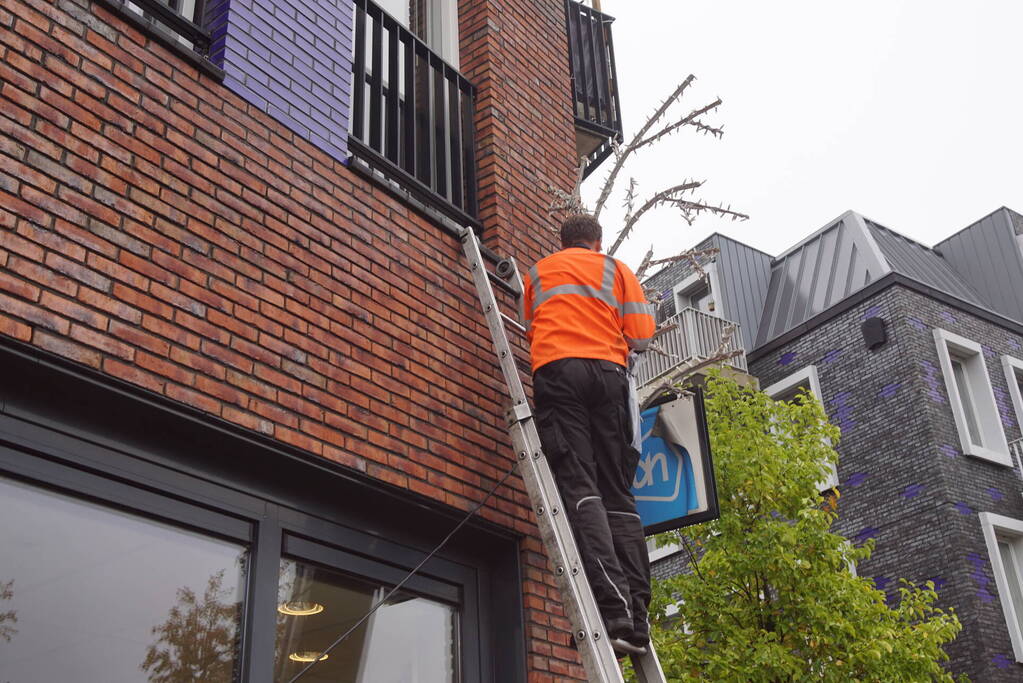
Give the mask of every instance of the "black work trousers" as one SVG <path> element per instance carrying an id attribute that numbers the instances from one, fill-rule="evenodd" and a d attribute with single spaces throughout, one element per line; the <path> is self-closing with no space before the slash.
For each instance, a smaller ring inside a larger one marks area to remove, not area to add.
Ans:
<path id="1" fill-rule="evenodd" d="M 538 429 L 543 447 L 558 485 L 582 558 L 585 570 L 605 622 L 627 618 L 632 619 L 637 631 L 648 633 L 647 610 L 650 599 L 650 568 L 642 526 L 631 489 L 640 455 L 632 446 L 627 380 L 624 367 L 609 361 L 590 359 L 566 358 L 542 365 L 534 374 L 534 392 Z"/>

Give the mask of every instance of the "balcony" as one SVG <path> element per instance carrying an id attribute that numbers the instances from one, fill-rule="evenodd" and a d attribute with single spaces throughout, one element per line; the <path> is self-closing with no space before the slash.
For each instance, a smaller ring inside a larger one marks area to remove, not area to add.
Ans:
<path id="1" fill-rule="evenodd" d="M 355 0 L 352 111 L 349 144 L 354 156 L 374 172 L 395 183 L 405 191 L 464 225 L 478 223 L 477 185 L 474 117 L 477 92 L 473 84 L 397 20 L 370 0 Z"/>
<path id="2" fill-rule="evenodd" d="M 565 0 L 570 67 L 575 116 L 577 158 L 585 157 L 587 161 L 583 177 L 587 176 L 612 153 L 611 140 L 621 141 L 623 132 L 611 29 L 613 18 L 573 0 Z"/>
<path id="3" fill-rule="evenodd" d="M 636 369 L 637 385 L 641 389 L 667 377 L 671 371 L 683 365 L 708 359 L 718 351 L 725 329 L 730 325 L 736 328 L 724 350 L 741 352 L 723 364 L 746 374 L 747 364 L 737 324 L 698 310 L 694 308 L 686 308 L 664 322 L 664 327 L 675 323 L 675 328 L 658 337 L 656 343 L 665 354 L 652 351 L 643 354 Z"/>

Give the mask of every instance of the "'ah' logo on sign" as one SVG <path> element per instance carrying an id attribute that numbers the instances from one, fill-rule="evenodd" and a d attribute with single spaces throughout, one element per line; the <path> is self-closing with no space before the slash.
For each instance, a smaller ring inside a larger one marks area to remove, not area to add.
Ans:
<path id="1" fill-rule="evenodd" d="M 651 436 L 654 420 L 650 420 L 651 428 L 643 434 L 643 449 L 633 483 L 633 489 L 636 501 L 657 501 L 668 502 L 677 500 L 680 493 L 684 468 L 683 455 L 660 438 Z"/>

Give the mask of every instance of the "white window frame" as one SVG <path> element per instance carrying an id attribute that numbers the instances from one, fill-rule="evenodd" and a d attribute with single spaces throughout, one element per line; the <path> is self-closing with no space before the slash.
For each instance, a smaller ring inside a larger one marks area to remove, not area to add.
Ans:
<path id="1" fill-rule="evenodd" d="M 707 276 L 704 276 L 697 272 L 690 275 L 672 288 L 672 297 L 676 310 L 676 314 L 681 312 L 685 308 L 692 307 L 690 302 L 685 306 L 679 306 L 679 297 L 688 297 L 687 293 L 699 287 L 701 283 L 706 282 L 713 300 L 714 308 L 712 312 L 703 312 L 719 318 L 723 317 L 722 304 L 720 297 L 720 287 L 717 273 L 716 262 L 712 262 L 703 266 Z"/>
<path id="2" fill-rule="evenodd" d="M 653 562 L 669 556 L 681 551 L 682 549 L 681 544 L 673 543 L 660 547 L 656 547 L 656 543 L 654 537 L 650 537 L 647 541 L 647 547 L 650 561 Z"/>
<path id="3" fill-rule="evenodd" d="M 1021 394 L 1020 386 L 1023 381 L 1023 360 L 1007 355 L 1002 355 L 1002 361 L 1003 369 L 1005 374 L 1009 389 L 1011 400 L 1013 404 L 1018 424 L 1023 431 L 1023 394 Z"/>
<path id="4" fill-rule="evenodd" d="M 810 392 L 817 400 L 823 404 L 823 397 L 817 367 L 813 365 L 808 365 L 762 390 L 773 399 L 801 385 L 808 385 Z M 822 492 L 832 489 L 837 488 L 839 483 L 836 466 L 832 462 L 829 466 L 829 472 L 818 485 L 818 491 Z M 828 446 L 832 445 L 828 440 Z"/>
<path id="5" fill-rule="evenodd" d="M 937 327 L 933 333 L 950 404 L 964 454 L 987 460 L 1001 465 L 1012 466 L 1008 445 L 1000 419 L 981 344 Z M 952 365 L 952 353 L 961 361 L 968 383 L 966 390 L 972 400 L 979 437 L 984 443 L 974 443 L 970 437 L 967 418 Z"/>
<path id="6" fill-rule="evenodd" d="M 984 512 L 979 515 L 991 566 L 1011 641 L 1016 662 L 1023 663 L 1023 633 L 1020 628 L 1020 623 L 1009 590 L 1009 581 L 1014 580 L 1020 582 L 1020 590 L 1023 591 L 1023 577 L 1018 574 L 1014 577 L 1007 575 L 998 546 L 999 537 L 1012 544 L 1015 555 L 1023 568 L 1023 521 L 988 512 Z"/>

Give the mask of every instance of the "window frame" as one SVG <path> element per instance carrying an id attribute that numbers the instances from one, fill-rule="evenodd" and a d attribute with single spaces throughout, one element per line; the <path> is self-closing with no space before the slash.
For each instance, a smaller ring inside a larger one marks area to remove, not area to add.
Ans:
<path id="1" fill-rule="evenodd" d="M 1002 426 L 981 344 L 943 329 L 936 328 L 933 333 L 948 396 L 963 453 L 975 457 L 1005 466 L 1012 466 L 1008 445 Z M 974 443 L 970 435 L 969 424 L 952 364 L 953 354 L 961 364 L 969 385 L 964 388 L 973 404 L 974 412 L 973 416 L 979 431 L 978 437 L 982 443 Z"/>
<path id="2" fill-rule="evenodd" d="M 719 298 L 720 290 L 716 265 L 716 260 L 702 266 L 706 272 L 706 277 L 698 272 L 692 273 L 672 288 L 672 300 L 675 306 L 676 315 L 686 308 L 694 308 L 694 310 L 701 310 L 693 306 L 688 293 L 698 290 L 701 284 L 705 283 L 708 289 L 714 305 L 714 311 L 699 311 L 715 317 L 723 318 L 721 302 Z M 679 297 L 687 297 L 687 306 L 679 306 Z"/>
<path id="3" fill-rule="evenodd" d="M 245 577 L 239 662 L 241 680 L 253 683 L 272 683 L 275 643 L 275 616 L 281 556 L 285 554 L 372 581 L 397 581 L 419 562 L 430 548 L 416 547 L 317 516 L 318 510 L 301 510 L 268 496 L 256 495 L 202 477 L 200 472 L 150 459 L 155 454 L 134 452 L 86 438 L 52 420 L 36 425 L 5 413 L 0 382 L 0 476 L 210 536 L 242 543 L 248 551 L 249 567 Z M 480 599 L 487 586 L 476 567 L 445 556 L 441 553 L 408 582 L 409 591 L 456 606 L 458 613 L 459 680 L 468 683 L 489 679 L 498 673 L 486 659 L 493 659 L 492 634 L 497 610 L 494 605 L 480 606 Z M 516 673 L 504 671 L 509 680 Z"/>
<path id="4" fill-rule="evenodd" d="M 813 396 L 823 405 L 823 398 L 818 371 L 816 365 L 811 364 L 804 367 L 779 380 L 762 390 L 773 400 L 778 400 L 777 396 L 784 394 L 802 385 L 806 385 Z M 828 473 L 822 481 L 818 483 L 818 492 L 822 493 L 837 488 L 839 484 L 837 465 L 830 463 Z M 831 441 L 827 440 L 828 445 L 832 446 Z"/>
<path id="5" fill-rule="evenodd" d="M 1023 569 L 1023 521 L 988 512 L 981 512 L 979 516 L 1000 602 L 1012 645 L 1016 663 L 1023 663 L 1023 632 L 1020 627 L 1020 616 L 1016 612 L 1009 589 L 1009 582 L 1012 578 L 1007 575 L 998 545 L 1000 538 L 1004 541 L 1006 536 L 1015 537 L 1011 542 L 1017 559 Z M 1023 573 L 1018 570 L 1015 579 L 1020 585 L 1020 591 L 1023 592 Z"/>
<path id="6" fill-rule="evenodd" d="M 1021 385 L 1023 385 L 1023 360 L 1007 355 L 1002 355 L 1001 360 L 1011 399 L 1015 412 L 1018 425 L 1023 432 L 1023 391 L 1021 391 Z"/>

